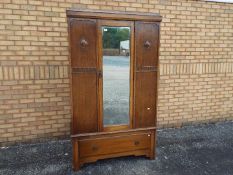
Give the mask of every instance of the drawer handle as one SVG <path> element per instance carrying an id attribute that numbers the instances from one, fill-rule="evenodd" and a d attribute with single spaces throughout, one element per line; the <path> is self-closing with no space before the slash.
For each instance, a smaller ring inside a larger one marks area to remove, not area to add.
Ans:
<path id="1" fill-rule="evenodd" d="M 97 151 L 98 149 L 98 147 L 97 146 L 93 146 L 92 149 L 93 151 Z"/>
<path id="2" fill-rule="evenodd" d="M 140 142 L 139 141 L 135 141 L 134 144 L 135 146 L 139 145 Z"/>

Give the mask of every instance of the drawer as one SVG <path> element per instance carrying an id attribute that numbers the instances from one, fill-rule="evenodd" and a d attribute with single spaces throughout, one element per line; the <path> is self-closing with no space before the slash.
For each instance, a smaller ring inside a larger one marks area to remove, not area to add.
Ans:
<path id="1" fill-rule="evenodd" d="M 150 149 L 151 143 L 151 134 L 149 133 L 136 133 L 138 134 L 125 135 L 115 136 L 111 136 L 100 138 L 86 139 L 80 140 L 78 141 L 79 147 L 79 154 L 81 158 L 84 157 L 96 156 L 98 155 L 115 154 L 125 152 L 129 152 L 129 151 Z"/>

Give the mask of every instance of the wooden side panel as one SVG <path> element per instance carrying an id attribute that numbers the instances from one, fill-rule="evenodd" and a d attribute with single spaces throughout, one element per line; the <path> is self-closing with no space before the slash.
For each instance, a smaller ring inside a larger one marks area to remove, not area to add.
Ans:
<path id="1" fill-rule="evenodd" d="M 72 83 L 73 103 L 73 134 L 92 132 L 98 131 L 97 130 L 98 125 L 97 122 L 97 95 L 96 91 L 97 87 L 97 83 L 96 74 L 94 73 L 80 73 L 76 74 L 73 74 Z"/>
<path id="2" fill-rule="evenodd" d="M 136 56 L 136 69 L 139 70 L 144 68 L 142 67 L 156 67 L 158 63 L 158 55 L 159 35 L 159 24 L 155 23 L 140 22 L 136 22 L 135 29 L 135 36 Z"/>
<path id="3" fill-rule="evenodd" d="M 144 127 L 148 127 L 155 126 L 156 108 L 156 91 L 157 87 L 156 80 L 156 72 L 140 72 L 136 73 L 136 79 L 135 90 L 136 88 L 135 97 L 135 124 L 136 128 Z"/>
<path id="4" fill-rule="evenodd" d="M 135 91 L 135 114 L 134 127 L 139 128 L 147 127 L 156 126 L 156 113 L 157 85 L 157 81 L 158 59 L 159 37 L 159 24 L 155 23 L 143 22 L 135 22 L 135 50 L 136 56 L 135 85 L 134 83 Z"/>
<path id="5" fill-rule="evenodd" d="M 76 134 L 92 132 L 96 132 L 98 127 L 97 98 L 97 52 L 96 41 L 97 39 L 96 20 L 86 19 L 69 19 L 70 36 L 71 56 L 71 62 L 72 84 L 72 101 L 73 111 L 72 130 L 72 134 Z"/>
<path id="6" fill-rule="evenodd" d="M 88 19 L 71 19 L 70 22 L 71 27 L 70 27 L 71 57 L 71 63 L 72 67 L 86 68 L 92 67 L 96 67 L 97 65 L 96 52 L 96 42 L 97 38 L 96 25 L 96 20 Z"/>

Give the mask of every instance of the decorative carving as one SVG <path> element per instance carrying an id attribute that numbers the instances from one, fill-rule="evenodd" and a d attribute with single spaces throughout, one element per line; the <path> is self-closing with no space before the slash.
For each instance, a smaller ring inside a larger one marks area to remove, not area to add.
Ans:
<path id="1" fill-rule="evenodd" d="M 88 45 L 88 41 L 84 39 L 81 39 L 80 44 L 82 48 L 83 46 L 83 48 L 87 46 Z"/>
<path id="2" fill-rule="evenodd" d="M 145 49 L 146 48 L 149 48 L 151 45 L 151 43 L 147 40 L 144 44 Z"/>

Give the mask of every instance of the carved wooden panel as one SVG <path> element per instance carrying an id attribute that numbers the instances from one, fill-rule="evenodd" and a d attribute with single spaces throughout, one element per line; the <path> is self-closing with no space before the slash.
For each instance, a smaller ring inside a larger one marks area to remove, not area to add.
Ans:
<path id="1" fill-rule="evenodd" d="M 143 69 L 147 67 L 157 67 L 158 62 L 158 58 L 159 32 L 159 24 L 155 23 L 143 22 L 136 22 L 135 29 L 135 35 L 136 55 L 136 69 L 139 70 Z"/>
<path id="2" fill-rule="evenodd" d="M 74 67 L 95 67 L 96 69 L 97 64 L 96 49 L 97 51 L 96 44 L 97 37 L 96 26 L 96 20 L 86 19 L 87 20 L 81 19 L 71 19 L 70 22 L 70 32 L 71 52 L 71 66 Z"/>
<path id="3" fill-rule="evenodd" d="M 97 37 L 96 24 L 96 20 L 88 19 L 73 19 L 73 18 L 69 20 L 70 24 L 70 33 L 71 55 L 71 63 L 72 83 L 73 113 L 72 130 L 72 134 L 95 132 L 98 130 L 98 124 L 97 101 L 98 97 L 97 96 L 97 50 L 96 43 Z"/>
<path id="4" fill-rule="evenodd" d="M 135 40 L 136 48 L 135 52 L 136 56 L 135 84 L 135 117 L 134 126 L 137 128 L 156 126 L 156 111 L 157 89 L 157 82 L 158 60 L 159 38 L 159 23 L 143 22 L 135 22 Z"/>

